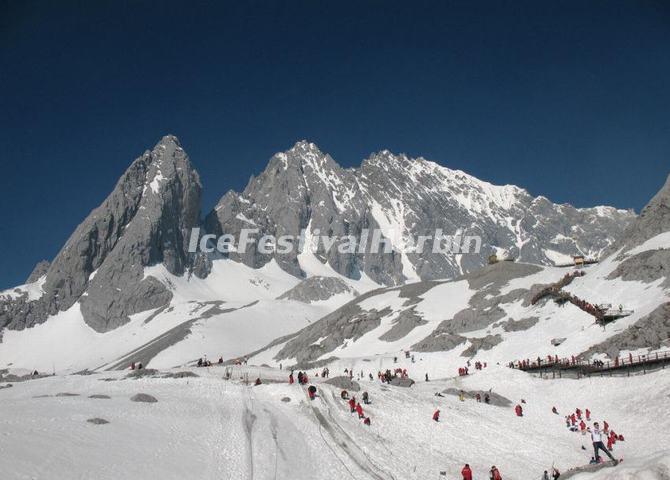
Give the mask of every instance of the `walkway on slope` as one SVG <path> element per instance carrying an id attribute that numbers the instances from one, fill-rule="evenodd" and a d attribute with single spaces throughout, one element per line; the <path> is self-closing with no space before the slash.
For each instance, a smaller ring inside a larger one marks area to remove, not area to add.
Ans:
<path id="1" fill-rule="evenodd" d="M 576 378 L 589 377 L 595 375 L 603 376 L 617 374 L 630 373 L 638 371 L 646 372 L 665 368 L 666 365 L 670 365 L 670 352 L 657 353 L 636 356 L 630 355 L 626 358 L 617 358 L 613 361 L 602 362 L 598 361 L 572 361 L 568 359 L 562 359 L 551 361 L 539 359 L 531 363 L 518 364 L 511 363 L 509 367 L 528 372 L 538 372 L 560 378 L 564 376 L 576 376 Z"/>

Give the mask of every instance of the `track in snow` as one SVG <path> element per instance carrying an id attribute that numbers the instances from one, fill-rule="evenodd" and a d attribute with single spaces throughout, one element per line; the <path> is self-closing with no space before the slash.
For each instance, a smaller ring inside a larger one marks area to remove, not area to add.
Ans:
<path id="1" fill-rule="evenodd" d="M 318 420 L 320 425 L 329 435 L 342 452 L 361 470 L 371 478 L 375 480 L 396 480 L 392 474 L 375 463 L 351 437 L 341 425 L 337 421 L 332 413 L 331 406 L 323 391 L 319 390 L 318 398 L 321 404 L 324 405 L 326 410 L 325 415 L 314 403 L 314 401 L 309 401 L 313 412 Z M 352 472 L 347 468 L 351 476 L 355 478 Z M 324 442 L 330 447 L 325 439 Z"/>

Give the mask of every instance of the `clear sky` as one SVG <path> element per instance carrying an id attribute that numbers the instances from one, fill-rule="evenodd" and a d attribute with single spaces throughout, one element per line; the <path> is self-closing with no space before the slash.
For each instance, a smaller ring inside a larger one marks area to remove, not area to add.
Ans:
<path id="1" fill-rule="evenodd" d="M 498 184 L 513 183 L 558 202 L 582 206 L 606 204 L 639 210 L 661 186 L 670 169 L 670 3 L 661 1 L 404 1 L 238 1 L 232 2 L 0 1 L 0 289 L 23 282 L 37 260 L 53 257 L 79 222 L 105 198 L 130 162 L 168 133 L 177 135 L 200 173 L 205 187 L 205 212 L 229 189 L 243 189 L 250 175 L 262 170 L 273 153 L 286 149 L 301 138 L 312 140 L 344 166 L 356 166 L 370 153 L 384 148 L 427 158 Z"/>

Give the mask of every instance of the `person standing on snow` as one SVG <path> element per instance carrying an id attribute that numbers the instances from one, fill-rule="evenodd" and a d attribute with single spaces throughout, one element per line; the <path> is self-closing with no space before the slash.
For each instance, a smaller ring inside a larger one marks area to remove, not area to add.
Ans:
<path id="1" fill-rule="evenodd" d="M 465 464 L 461 472 L 462 476 L 462 480 L 472 480 L 472 471 L 469 465 L 470 464 Z"/>
<path id="2" fill-rule="evenodd" d="M 550 480 L 548 471 L 546 470 L 545 470 L 542 477 L 542 480 Z"/>
<path id="3" fill-rule="evenodd" d="M 357 403 L 356 407 L 356 411 L 358 415 L 359 419 L 364 418 L 365 418 L 362 407 L 360 403 Z"/>
<path id="4" fill-rule="evenodd" d="M 350 408 L 350 412 L 353 413 L 356 409 L 356 402 L 355 397 L 352 397 L 348 402 Z"/>
<path id="5" fill-rule="evenodd" d="M 498 469 L 494 466 L 492 466 L 489 475 L 489 479 L 492 480 L 502 480 L 502 477 Z"/>
<path id="6" fill-rule="evenodd" d="M 606 448 L 603 442 L 602 433 L 599 427 L 598 422 L 594 422 L 594 427 L 591 431 L 591 437 L 594 449 L 595 458 L 598 463 L 600 461 L 599 450 L 605 451 L 604 452 L 616 465 L 618 462 Z"/>
<path id="7" fill-rule="evenodd" d="M 432 417 L 432 418 L 435 422 L 439 422 L 440 411 L 438 408 L 434 413 Z"/>
<path id="8" fill-rule="evenodd" d="M 518 417 L 522 417 L 523 415 L 523 409 L 520 404 L 517 404 L 515 408 L 515 412 Z"/>
<path id="9" fill-rule="evenodd" d="M 560 478 L 560 473 L 558 469 L 554 467 L 552 470 L 552 476 L 553 480 L 558 480 L 559 476 Z"/>

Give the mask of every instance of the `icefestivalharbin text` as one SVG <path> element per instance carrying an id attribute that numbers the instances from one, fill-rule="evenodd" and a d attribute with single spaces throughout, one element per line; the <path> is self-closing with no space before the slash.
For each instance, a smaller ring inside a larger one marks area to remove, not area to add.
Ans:
<path id="1" fill-rule="evenodd" d="M 421 254 L 428 249 L 434 253 L 458 255 L 467 254 L 480 254 L 482 243 L 481 237 L 477 235 L 466 235 L 460 232 L 452 235 L 444 234 L 442 229 L 436 229 L 433 235 L 406 236 L 394 231 L 382 233 L 380 229 L 363 229 L 359 236 L 349 235 L 340 237 L 321 235 L 319 229 L 309 231 L 302 229 L 299 236 L 289 235 L 276 236 L 264 234 L 259 237 L 260 229 L 241 229 L 238 238 L 231 234 L 224 234 L 218 237 L 213 234 L 201 234 L 200 228 L 192 228 L 190 236 L 188 250 L 191 253 L 203 252 L 210 253 L 217 251 L 221 253 L 246 252 L 249 247 L 255 247 L 262 254 L 288 254 L 297 249 L 300 254 L 307 249 L 313 253 L 328 252 L 334 248 L 341 254 L 382 253 L 400 252 Z"/>

